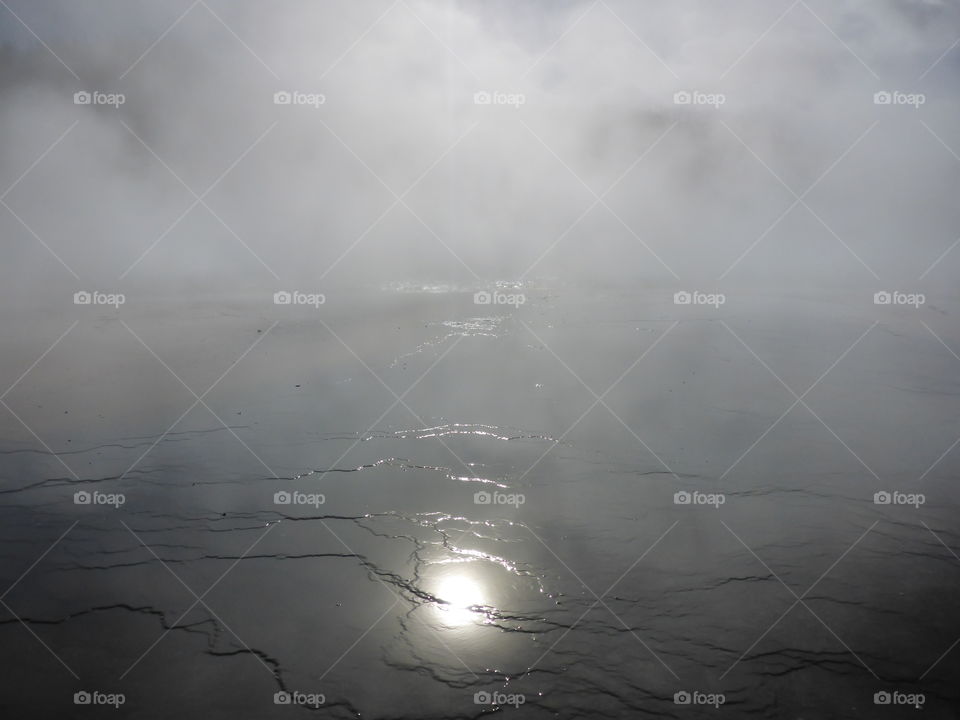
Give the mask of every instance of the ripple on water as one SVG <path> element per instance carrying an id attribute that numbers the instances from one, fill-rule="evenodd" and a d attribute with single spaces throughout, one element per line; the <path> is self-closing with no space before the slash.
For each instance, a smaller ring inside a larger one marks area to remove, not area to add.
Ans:
<path id="1" fill-rule="evenodd" d="M 449 340 L 458 337 L 481 337 L 496 338 L 502 335 L 500 327 L 506 316 L 486 316 L 484 317 L 473 317 L 456 320 L 435 321 L 426 324 L 428 328 L 440 328 L 431 339 L 422 342 L 411 351 L 398 356 L 389 364 L 391 368 L 396 367 L 408 358 L 415 356 L 430 348 L 441 346 Z"/>

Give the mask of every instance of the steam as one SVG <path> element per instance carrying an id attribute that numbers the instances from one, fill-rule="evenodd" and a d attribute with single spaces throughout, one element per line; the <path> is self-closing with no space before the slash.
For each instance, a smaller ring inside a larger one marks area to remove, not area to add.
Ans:
<path id="1" fill-rule="evenodd" d="M 0 207 L 4 244 L 3 283 L 26 293 L 40 282 L 72 292 L 82 287 L 159 295 L 369 286 L 406 279 L 481 285 L 492 280 L 561 277 L 578 283 L 756 286 L 895 287 L 948 292 L 950 257 L 918 279 L 957 238 L 960 137 L 957 133 L 958 6 L 928 1 L 809 3 L 775 7 L 769 3 L 467 2 L 335 3 L 76 3 L 52 0 L 1 7 L 0 152 L 5 208 Z M 923 94 L 922 106 L 874 104 L 879 91 Z M 123 105 L 74 104 L 77 91 L 123 94 Z M 676 92 L 722 96 L 723 104 L 675 104 Z M 274 104 L 278 91 L 323 97 L 311 104 Z M 475 104 L 478 91 L 522 98 L 524 102 Z"/>

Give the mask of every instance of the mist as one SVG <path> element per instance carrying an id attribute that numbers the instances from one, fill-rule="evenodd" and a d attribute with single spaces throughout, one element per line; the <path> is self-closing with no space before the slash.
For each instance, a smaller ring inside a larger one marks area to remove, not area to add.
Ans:
<path id="1" fill-rule="evenodd" d="M 883 704 L 925 709 L 925 717 L 952 717 L 958 702 L 959 474 L 960 4 L 950 0 L 763 0 L 651 2 L 644 0 L 83 0 L 0 0 L 0 653 L 9 669 L 0 705 L 25 717 L 64 717 L 96 704 L 120 717 L 283 717 L 315 710 L 336 718 L 477 718 L 493 710 L 534 718 L 711 717 L 725 704 L 761 717 L 866 717 Z"/>
<path id="2" fill-rule="evenodd" d="M 55 147 L 4 196 L 4 217 L 4 281 L 25 291 L 39 280 L 55 289 L 84 283 L 153 295 L 366 284 L 395 279 L 469 284 L 543 276 L 618 283 L 716 284 L 721 276 L 733 287 L 787 283 L 828 287 L 913 283 L 956 240 L 958 159 L 946 148 L 960 146 L 955 127 L 957 53 L 934 59 L 954 41 L 959 9 L 952 3 L 912 2 L 798 4 L 789 9 L 765 3 L 674 3 L 667 7 L 638 3 L 220 3 L 43 3 L 12 3 L 4 13 L 1 129 L 5 188 L 55 142 Z M 923 106 L 876 106 L 872 95 L 881 90 L 924 95 Z M 124 94 L 123 105 L 74 105 L 77 91 Z M 322 96 L 322 105 L 275 105 L 273 95 L 285 91 Z M 723 95 L 723 105 L 676 105 L 675 92 Z M 475 105 L 475 92 L 522 96 L 523 105 Z M 944 268 L 925 277 L 926 287 L 950 291 Z M 11 10 L 44 41 L 46 49 L 13 17 Z"/>

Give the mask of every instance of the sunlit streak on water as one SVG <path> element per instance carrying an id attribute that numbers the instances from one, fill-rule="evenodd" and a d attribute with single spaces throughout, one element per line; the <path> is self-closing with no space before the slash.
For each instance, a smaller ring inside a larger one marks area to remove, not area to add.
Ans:
<path id="1" fill-rule="evenodd" d="M 450 626 L 460 626 L 477 622 L 485 617 L 485 607 L 488 603 L 483 587 L 467 574 L 458 572 L 444 577 L 438 584 L 436 596 L 440 601 L 438 606 L 443 615 L 443 623 Z"/>

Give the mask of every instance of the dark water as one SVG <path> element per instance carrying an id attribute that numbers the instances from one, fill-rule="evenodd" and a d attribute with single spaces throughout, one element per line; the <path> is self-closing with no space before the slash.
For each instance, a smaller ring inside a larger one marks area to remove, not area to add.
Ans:
<path id="1" fill-rule="evenodd" d="M 877 308 L 870 297 L 739 296 L 722 307 L 676 307 L 668 291 L 583 290 L 545 281 L 506 289 L 527 296 L 521 307 L 474 305 L 471 288 L 401 284 L 329 298 L 321 308 L 274 307 L 261 298 L 140 304 L 132 297 L 121 310 L 82 308 L 6 318 L 13 341 L 3 356 L 3 388 L 11 385 L 67 328 L 73 328 L 3 397 L 0 522 L 0 654 L 4 662 L 3 717 L 262 718 L 273 717 L 462 718 L 498 711 L 509 717 L 958 717 L 960 546 L 957 509 L 960 361 L 937 339 L 960 351 L 950 308 Z M 123 693 L 123 706 L 78 707 L 72 700 L 75 692 Z M 922 504 L 875 504 L 878 490 L 923 495 Z M 890 707 L 875 705 L 874 694 L 901 693 Z M 277 692 L 298 693 L 290 706 L 275 703 Z M 74 502 L 81 491 L 100 493 L 90 505 Z M 901 701 L 922 693 L 922 713 Z"/>

